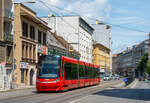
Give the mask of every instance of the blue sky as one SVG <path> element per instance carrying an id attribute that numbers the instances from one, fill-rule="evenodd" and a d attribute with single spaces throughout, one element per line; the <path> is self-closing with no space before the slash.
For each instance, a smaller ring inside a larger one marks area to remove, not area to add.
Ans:
<path id="1" fill-rule="evenodd" d="M 34 4 L 26 4 L 30 7 L 35 11 L 36 11 L 38 16 L 42 17 L 52 13 L 52 12 L 56 15 L 73 15 L 70 13 L 66 12 L 63 10 L 56 9 L 56 8 L 51 5 L 53 5 L 57 6 L 61 8 L 76 12 L 81 15 L 90 23 L 95 23 L 95 21 L 87 19 L 86 17 L 94 18 L 107 23 L 110 24 L 115 24 L 113 25 L 112 26 L 112 31 L 113 49 L 113 53 L 119 52 L 123 50 L 127 47 L 131 47 L 133 45 L 137 44 L 146 39 L 148 39 L 148 32 L 150 32 L 150 8 L 149 3 L 150 5 L 150 0 L 41 0 L 44 2 L 52 9 L 50 10 L 49 10 L 41 3 L 36 0 L 37 2 Z M 126 29 L 122 28 L 122 26 L 130 28 L 139 30 L 140 31 L 145 31 L 143 32 L 133 31 Z M 15 2 L 20 2 L 27 1 L 29 0 L 15 0 Z M 121 28 L 120 27 L 116 26 L 117 25 L 121 26 Z"/>

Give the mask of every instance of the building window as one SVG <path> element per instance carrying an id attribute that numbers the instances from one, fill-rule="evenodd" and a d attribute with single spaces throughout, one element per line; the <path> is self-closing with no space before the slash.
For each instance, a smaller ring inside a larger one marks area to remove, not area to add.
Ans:
<path id="1" fill-rule="evenodd" d="M 35 28 L 32 26 L 30 26 L 30 38 L 34 40 L 35 38 Z"/>
<path id="2" fill-rule="evenodd" d="M 43 45 L 46 45 L 46 33 L 43 33 Z"/>
<path id="3" fill-rule="evenodd" d="M 24 58 L 25 57 L 24 52 L 24 48 L 25 48 L 24 44 L 22 44 L 22 58 Z"/>
<path id="4" fill-rule="evenodd" d="M 24 83 L 24 69 L 21 69 L 21 83 Z"/>
<path id="5" fill-rule="evenodd" d="M 26 45 L 26 58 L 28 58 L 28 45 Z"/>
<path id="6" fill-rule="evenodd" d="M 38 43 L 42 44 L 41 43 L 41 36 L 42 32 L 40 31 L 38 31 Z"/>
<path id="7" fill-rule="evenodd" d="M 33 52 L 33 58 L 35 61 L 36 52 L 35 54 L 36 49 L 34 45 Z"/>
<path id="8" fill-rule="evenodd" d="M 28 37 L 28 24 L 24 22 L 22 24 L 22 35 L 26 37 Z"/>
<path id="9" fill-rule="evenodd" d="M 7 57 L 11 57 L 12 51 L 12 46 L 7 46 Z"/>
<path id="10" fill-rule="evenodd" d="M 29 55 L 30 59 L 34 59 L 32 57 L 32 46 L 30 46 L 30 47 L 29 51 L 30 49 Z"/>

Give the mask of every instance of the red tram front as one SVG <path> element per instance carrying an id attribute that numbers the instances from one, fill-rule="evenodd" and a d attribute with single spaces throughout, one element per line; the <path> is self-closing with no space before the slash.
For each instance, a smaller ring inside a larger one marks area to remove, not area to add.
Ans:
<path id="1" fill-rule="evenodd" d="M 71 58 L 63 56 L 51 55 L 44 55 L 46 56 L 41 56 L 38 63 L 38 69 L 36 81 L 36 87 L 37 91 L 62 91 L 70 89 L 75 88 L 83 87 L 91 85 L 98 85 L 100 82 L 99 70 L 99 66 L 81 61 Z"/>

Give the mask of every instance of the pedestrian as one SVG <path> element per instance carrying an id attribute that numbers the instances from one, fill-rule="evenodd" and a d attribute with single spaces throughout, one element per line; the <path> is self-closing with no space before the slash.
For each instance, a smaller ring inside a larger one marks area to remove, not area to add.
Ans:
<path id="1" fill-rule="evenodd" d="M 126 87 L 127 85 L 127 80 L 126 76 L 123 80 L 125 84 Z"/>

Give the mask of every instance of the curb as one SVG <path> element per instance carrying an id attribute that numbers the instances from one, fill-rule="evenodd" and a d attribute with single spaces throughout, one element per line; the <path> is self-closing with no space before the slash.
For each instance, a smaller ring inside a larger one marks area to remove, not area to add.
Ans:
<path id="1" fill-rule="evenodd" d="M 5 92 L 9 92 L 21 90 L 32 89 L 36 88 L 34 87 L 36 86 L 32 86 L 30 87 L 23 87 L 12 89 L 8 89 L 0 90 L 0 93 Z"/>
<path id="2" fill-rule="evenodd" d="M 136 85 L 138 81 L 138 79 L 135 79 L 134 81 L 124 88 L 134 88 Z"/>

